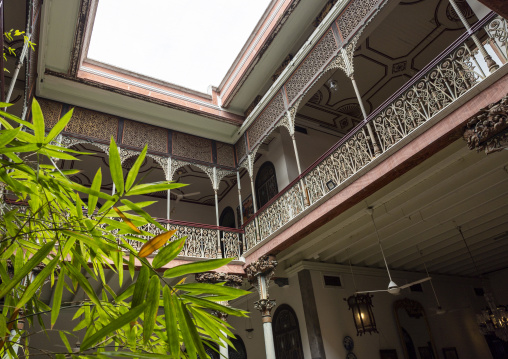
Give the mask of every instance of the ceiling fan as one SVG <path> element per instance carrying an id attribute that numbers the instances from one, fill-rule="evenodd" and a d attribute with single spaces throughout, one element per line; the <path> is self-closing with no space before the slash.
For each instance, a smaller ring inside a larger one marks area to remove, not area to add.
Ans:
<path id="1" fill-rule="evenodd" d="M 183 194 L 177 194 L 176 196 L 176 200 L 171 211 L 171 214 L 173 214 L 176 209 L 176 206 L 180 200 L 184 199 L 184 198 L 193 196 L 201 194 L 201 192 L 195 192 L 187 194 L 181 193 Z"/>
<path id="2" fill-rule="evenodd" d="M 376 292 L 387 292 L 393 295 L 399 295 L 402 289 L 408 288 L 414 285 L 422 283 L 431 280 L 431 276 L 409 283 L 405 284 L 401 286 L 398 285 L 393 281 L 381 243 L 377 228 L 373 216 L 373 209 L 374 208 L 370 207 L 367 209 L 370 214 L 374 227 L 377 236 L 378 242 L 384 261 L 386 269 L 388 274 L 389 280 L 388 288 L 381 290 L 375 290 L 356 292 L 355 294 L 369 293 Z"/>

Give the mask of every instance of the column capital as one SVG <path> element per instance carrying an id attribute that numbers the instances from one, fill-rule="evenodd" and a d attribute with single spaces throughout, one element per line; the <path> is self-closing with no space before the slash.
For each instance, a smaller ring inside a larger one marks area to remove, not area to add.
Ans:
<path id="1" fill-rule="evenodd" d="M 239 275 L 230 274 L 226 273 L 212 272 L 206 272 L 204 273 L 199 273 L 195 274 L 195 278 L 196 282 L 201 283 L 208 283 L 213 284 L 217 283 L 226 282 L 226 286 L 238 288 L 242 286 L 243 282 L 243 278 Z"/>
<path id="2" fill-rule="evenodd" d="M 247 276 L 248 281 L 252 284 L 257 285 L 257 276 L 265 276 L 268 282 L 273 276 L 278 263 L 275 259 L 275 256 L 269 255 L 265 255 L 267 256 L 260 257 L 257 261 L 253 262 L 245 267 L 244 269 Z"/>
<path id="3" fill-rule="evenodd" d="M 262 315 L 263 323 L 267 322 L 271 322 L 271 311 L 276 305 L 276 304 L 275 300 L 265 299 L 261 299 L 255 302 L 254 303 L 254 308 L 260 311 Z"/>

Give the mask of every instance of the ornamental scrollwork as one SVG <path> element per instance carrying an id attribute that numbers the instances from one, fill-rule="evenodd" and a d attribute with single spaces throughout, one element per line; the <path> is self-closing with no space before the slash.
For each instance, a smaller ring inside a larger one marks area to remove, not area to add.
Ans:
<path id="1" fill-rule="evenodd" d="M 463 136 L 467 143 L 469 149 L 472 150 L 476 149 L 478 152 L 484 150 L 487 155 L 508 148 L 508 94 L 499 101 L 491 104 L 482 110 L 468 121 Z"/>
<path id="2" fill-rule="evenodd" d="M 485 30 L 494 42 L 494 46 L 495 46 L 501 51 L 499 51 L 506 60 L 508 60 L 508 20 L 503 18 L 504 17 L 499 16 L 485 26 Z"/>
<path id="3" fill-rule="evenodd" d="M 276 306 L 276 302 L 275 300 L 265 299 L 260 299 L 254 303 L 254 308 L 258 310 L 264 315 L 270 315 L 271 310 Z"/>
<path id="4" fill-rule="evenodd" d="M 207 272 L 205 273 L 196 273 L 195 278 L 196 282 L 201 283 L 206 283 L 213 284 L 225 282 L 226 286 L 238 288 L 242 286 L 243 282 L 242 276 L 225 273 L 217 272 Z"/>
<path id="5" fill-rule="evenodd" d="M 278 263 L 273 256 L 266 255 L 260 258 L 256 261 L 248 265 L 244 268 L 248 281 L 254 284 L 257 284 L 257 276 L 264 276 L 267 282 L 273 277 L 276 267 Z"/>

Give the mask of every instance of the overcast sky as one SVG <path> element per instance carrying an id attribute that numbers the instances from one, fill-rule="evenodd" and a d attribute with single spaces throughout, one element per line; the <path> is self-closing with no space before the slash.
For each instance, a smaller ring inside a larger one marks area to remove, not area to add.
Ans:
<path id="1" fill-rule="evenodd" d="M 269 0 L 134 0 L 100 0 L 88 54 L 89 58 L 202 92 L 206 92 L 209 85 L 218 86 L 222 80 L 270 2 Z"/>

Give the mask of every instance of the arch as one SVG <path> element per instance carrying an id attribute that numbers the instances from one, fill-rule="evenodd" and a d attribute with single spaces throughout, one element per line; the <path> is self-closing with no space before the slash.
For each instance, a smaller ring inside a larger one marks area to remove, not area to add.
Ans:
<path id="1" fill-rule="evenodd" d="M 257 173 L 255 181 L 255 188 L 257 203 L 259 208 L 263 207 L 266 203 L 278 193 L 278 188 L 275 168 L 272 162 L 266 161 L 260 168 Z"/>
<path id="2" fill-rule="evenodd" d="M 228 348 L 228 355 L 229 359 L 247 359 L 247 353 L 245 345 L 241 337 L 237 334 L 236 333 L 236 338 L 229 338 L 236 349 L 237 350 L 233 349 L 230 345 Z"/>
<path id="3" fill-rule="evenodd" d="M 225 207 L 227 208 L 224 208 L 219 218 L 219 225 L 223 227 L 236 228 L 237 228 L 236 223 L 234 210 L 229 206 Z"/>
<path id="4" fill-rule="evenodd" d="M 276 310 L 273 317 L 273 332 L 276 356 L 277 359 L 303 359 L 304 357 L 298 320 L 296 314 L 292 308 L 286 304 L 282 304 Z"/>

